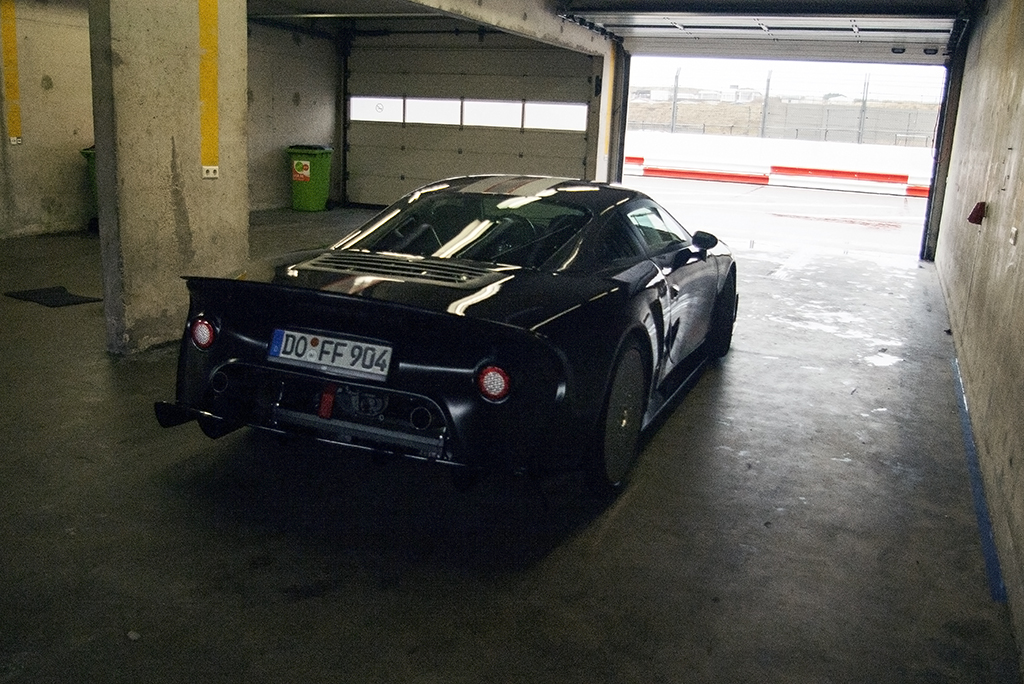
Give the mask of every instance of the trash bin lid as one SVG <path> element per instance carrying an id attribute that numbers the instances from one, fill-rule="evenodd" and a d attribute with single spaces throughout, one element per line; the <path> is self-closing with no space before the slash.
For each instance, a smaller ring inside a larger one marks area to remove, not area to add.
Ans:
<path id="1" fill-rule="evenodd" d="M 329 152 L 332 151 L 332 146 L 327 145 L 299 144 L 297 145 L 293 145 L 288 148 L 289 152 L 325 151 Z"/>

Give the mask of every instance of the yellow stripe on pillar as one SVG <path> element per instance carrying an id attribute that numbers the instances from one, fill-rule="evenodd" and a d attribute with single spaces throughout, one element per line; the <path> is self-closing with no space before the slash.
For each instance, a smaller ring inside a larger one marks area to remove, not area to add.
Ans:
<path id="1" fill-rule="evenodd" d="M 219 174 L 218 58 L 218 0 L 198 0 L 199 24 L 199 86 L 200 108 L 201 158 L 203 178 L 216 178 Z"/>
<path id="2" fill-rule="evenodd" d="M 7 128 L 11 144 L 20 144 L 22 140 L 22 128 L 20 106 L 20 91 L 19 87 L 17 37 L 14 0 L 0 0 L 0 42 L 2 42 L 2 55 L 4 90 L 4 96 L 6 103 L 6 116 Z"/>

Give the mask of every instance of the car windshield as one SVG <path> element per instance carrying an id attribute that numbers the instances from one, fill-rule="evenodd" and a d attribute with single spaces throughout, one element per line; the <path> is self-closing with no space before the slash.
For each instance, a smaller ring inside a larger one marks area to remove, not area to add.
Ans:
<path id="1" fill-rule="evenodd" d="M 590 220 L 590 213 L 584 208 L 555 201 L 546 197 L 453 192 L 434 192 L 415 195 L 394 206 L 380 219 L 338 244 L 336 248 L 376 251 L 437 258 L 463 259 L 528 267 L 539 267 L 551 258 L 561 247 L 574 238 Z"/>

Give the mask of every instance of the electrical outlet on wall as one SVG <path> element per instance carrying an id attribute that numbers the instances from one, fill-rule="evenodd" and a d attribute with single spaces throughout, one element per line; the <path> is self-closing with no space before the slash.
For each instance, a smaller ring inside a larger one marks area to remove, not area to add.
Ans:
<path id="1" fill-rule="evenodd" d="M 219 166 L 202 166 L 202 179 L 217 179 L 219 176 Z"/>

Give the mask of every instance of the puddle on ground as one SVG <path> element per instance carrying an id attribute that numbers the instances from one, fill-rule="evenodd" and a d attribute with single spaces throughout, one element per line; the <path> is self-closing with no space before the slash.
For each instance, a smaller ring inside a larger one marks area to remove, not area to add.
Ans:
<path id="1" fill-rule="evenodd" d="M 877 367 L 885 367 L 894 365 L 904 359 L 885 353 L 878 353 L 871 356 L 865 357 L 864 361 Z"/>

